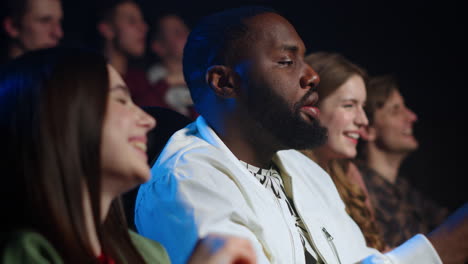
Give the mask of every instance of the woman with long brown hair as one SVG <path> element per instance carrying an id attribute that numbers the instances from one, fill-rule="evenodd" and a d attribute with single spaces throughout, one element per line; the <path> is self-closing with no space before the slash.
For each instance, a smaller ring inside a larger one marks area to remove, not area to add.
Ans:
<path id="1" fill-rule="evenodd" d="M 146 133 L 156 125 L 155 120 L 132 102 L 128 89 L 120 76 L 105 60 L 102 56 L 76 49 L 51 49 L 32 52 L 6 65 L 0 73 L 0 136 L 3 140 L 0 164 L 2 178 L 1 195 L 3 216 L 1 227 L 1 263 L 169 263 L 168 255 L 161 245 L 128 230 L 123 214 L 119 196 L 138 184 L 149 180 L 150 176 L 146 153 Z M 252 250 L 247 242 L 236 238 L 208 237 L 195 250 L 191 263 L 217 263 L 221 259 L 229 263 L 239 260 L 252 263 Z M 210 251 L 214 246 L 220 250 Z"/>

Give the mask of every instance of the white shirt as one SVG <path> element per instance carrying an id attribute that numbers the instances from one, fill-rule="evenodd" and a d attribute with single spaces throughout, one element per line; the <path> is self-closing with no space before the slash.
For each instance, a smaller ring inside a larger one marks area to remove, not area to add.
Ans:
<path id="1" fill-rule="evenodd" d="M 240 161 L 248 170 L 263 186 L 269 190 L 272 196 L 272 199 L 276 199 L 285 219 L 285 222 L 289 224 L 289 229 L 293 232 L 298 233 L 305 251 L 307 264 L 313 264 L 317 263 L 318 257 L 317 253 L 312 248 L 309 235 L 307 229 L 295 208 L 293 201 L 287 196 L 282 179 L 274 163 L 269 169 L 262 169 L 242 161 Z"/>
<path id="2" fill-rule="evenodd" d="M 304 253 L 298 232 L 291 233 L 283 218 L 282 213 L 270 193 L 250 173 L 225 145 L 212 129 L 207 125 L 202 116 L 196 121 L 173 135 L 160 155 L 152 170 L 152 179 L 141 186 L 137 197 L 135 213 L 135 223 L 140 234 L 164 244 L 174 264 L 185 262 L 195 245 L 197 237 L 203 237 L 211 233 L 220 233 L 243 237 L 250 240 L 257 255 L 258 263 L 305 264 Z M 346 212 L 345 207 L 329 175 L 313 162 L 298 151 L 289 150 L 277 152 L 272 162 L 277 165 L 283 179 L 285 188 L 291 190 L 290 196 L 294 201 L 297 210 L 309 232 L 312 245 L 324 263 L 395 263 L 402 264 L 417 263 L 440 264 L 440 259 L 429 241 L 422 235 L 418 235 L 396 249 L 384 255 L 373 249 L 366 246 L 365 240 L 359 228 Z"/>

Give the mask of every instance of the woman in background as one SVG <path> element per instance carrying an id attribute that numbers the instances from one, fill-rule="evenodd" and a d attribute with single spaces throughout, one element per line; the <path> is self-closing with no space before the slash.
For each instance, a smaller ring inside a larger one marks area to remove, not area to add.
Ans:
<path id="1" fill-rule="evenodd" d="M 383 251 L 386 247 L 381 238 L 376 226 L 370 201 L 367 197 L 367 191 L 361 176 L 356 167 L 350 160 L 356 157 L 357 153 L 356 146 L 359 139 L 363 134 L 364 128 L 368 123 L 363 107 L 366 99 L 366 72 L 340 55 L 335 53 L 318 52 L 308 55 L 304 60 L 317 72 L 321 80 L 318 86 L 319 101 L 318 105 L 320 112 L 319 122 L 328 129 L 328 140 L 323 146 L 310 150 L 306 150 L 302 152 L 316 162 L 331 175 L 341 197 L 345 203 L 347 212 L 359 226 L 365 237 L 368 246 Z"/>

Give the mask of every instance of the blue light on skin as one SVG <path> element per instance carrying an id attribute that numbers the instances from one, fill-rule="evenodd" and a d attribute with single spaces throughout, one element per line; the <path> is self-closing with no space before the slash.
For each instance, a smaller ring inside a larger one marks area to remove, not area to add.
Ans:
<path id="1" fill-rule="evenodd" d="M 208 246 L 210 254 L 212 255 L 216 253 L 217 251 L 223 247 L 225 243 L 225 239 L 224 239 L 220 237 L 212 236 L 210 236 L 203 239 L 202 238 L 202 243 L 203 243 Z"/>
<path id="2" fill-rule="evenodd" d="M 173 175 L 163 173 L 159 175 L 152 174 L 153 180 L 141 185 L 136 201 L 135 212 L 135 224 L 139 233 L 162 244 L 165 248 L 173 264 L 186 264 L 198 242 L 198 233 L 193 210 L 185 204 L 183 200 L 178 195 L 178 187 L 177 180 L 173 178 Z M 144 188 L 153 189 L 155 190 L 146 191 L 144 196 L 140 193 Z M 145 206 L 146 210 L 139 210 Z M 158 216 L 164 215 L 163 218 Z"/>

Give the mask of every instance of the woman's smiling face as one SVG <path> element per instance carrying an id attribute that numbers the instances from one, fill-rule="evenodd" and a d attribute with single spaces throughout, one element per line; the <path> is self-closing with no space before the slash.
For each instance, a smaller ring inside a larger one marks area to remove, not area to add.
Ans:
<path id="1" fill-rule="evenodd" d="M 352 75 L 348 80 L 332 93 L 323 99 L 319 99 L 319 103 L 320 115 L 319 119 L 322 125 L 328 128 L 328 138 L 326 143 L 320 149 L 327 159 L 331 159 L 354 158 L 357 153 L 356 146 L 359 139 L 365 126 L 369 124 L 363 108 L 366 98 L 366 90 L 364 80 L 358 75 Z"/>
<path id="2" fill-rule="evenodd" d="M 117 186 L 120 191 L 128 190 L 138 184 L 149 180 L 150 176 L 150 170 L 147 162 L 148 158 L 146 154 L 147 133 L 156 126 L 156 120 L 153 118 L 132 102 L 128 89 L 121 77 L 113 67 L 108 66 L 109 80 L 110 84 L 107 102 L 107 107 L 102 130 L 101 157 L 101 164 L 104 182 L 108 182 L 109 179 L 118 182 Z"/>

